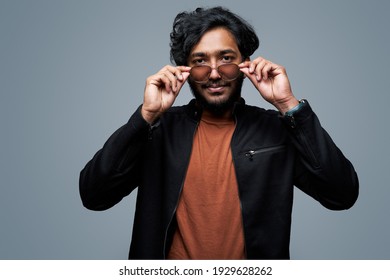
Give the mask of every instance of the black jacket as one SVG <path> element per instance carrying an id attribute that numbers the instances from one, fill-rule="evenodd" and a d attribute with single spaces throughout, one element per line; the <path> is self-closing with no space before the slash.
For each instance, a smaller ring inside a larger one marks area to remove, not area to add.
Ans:
<path id="1" fill-rule="evenodd" d="M 236 128 L 231 141 L 232 154 L 236 173 L 242 210 L 246 255 L 248 259 L 288 259 L 293 198 L 293 184 L 329 209 L 337 210 L 348 209 L 354 204 L 358 196 L 358 178 L 351 163 L 346 159 L 322 127 L 307 101 L 293 117 L 283 117 L 276 111 L 262 109 L 247 105 L 241 100 L 235 107 Z M 188 105 L 172 108 L 163 115 L 156 125 L 150 126 L 142 117 L 139 108 L 132 116 L 128 122 L 114 133 L 80 173 L 80 193 L 84 206 L 92 210 L 104 210 L 113 206 L 138 186 L 138 191 L 132 240 L 129 255 L 129 259 L 162 259 L 167 256 L 176 226 L 175 212 L 183 185 L 190 157 L 193 139 L 201 113 L 192 101 Z"/>

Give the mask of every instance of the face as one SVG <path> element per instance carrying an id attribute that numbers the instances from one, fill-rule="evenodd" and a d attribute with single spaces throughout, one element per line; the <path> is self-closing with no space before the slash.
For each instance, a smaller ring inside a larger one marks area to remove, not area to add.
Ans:
<path id="1" fill-rule="evenodd" d="M 202 83 L 196 83 L 190 77 L 189 84 L 191 89 L 198 102 L 202 105 L 204 109 L 216 114 L 222 114 L 232 109 L 234 102 L 240 98 L 243 79 L 243 75 L 241 72 L 238 78 L 232 81 L 225 81 L 216 68 L 223 64 L 233 63 L 238 64 L 242 62 L 242 58 L 237 45 L 235 38 L 227 29 L 221 28 L 217 28 L 208 31 L 202 36 L 200 40 L 193 48 L 189 56 L 188 65 L 191 67 L 202 65 L 207 65 L 211 66 L 212 70 L 208 79 Z"/>

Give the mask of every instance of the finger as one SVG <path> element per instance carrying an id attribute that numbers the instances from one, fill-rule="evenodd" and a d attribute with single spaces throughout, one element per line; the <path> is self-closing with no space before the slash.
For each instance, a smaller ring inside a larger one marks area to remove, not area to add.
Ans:
<path id="1" fill-rule="evenodd" d="M 249 69 L 251 62 L 252 61 L 246 60 L 245 61 L 241 63 L 238 65 L 240 69 L 241 68 L 248 68 Z"/>
<path id="2" fill-rule="evenodd" d="M 240 71 L 244 73 L 246 77 L 248 77 L 251 82 L 252 82 L 255 87 L 257 87 L 257 85 L 258 81 L 255 73 L 250 73 L 249 71 L 249 67 L 242 67 L 244 68 L 240 68 Z"/>
<path id="3" fill-rule="evenodd" d="M 177 83 L 178 79 L 175 74 L 171 72 L 168 69 L 166 72 L 165 70 L 162 74 L 168 79 L 170 87 L 171 87 L 172 91 L 176 92 L 177 90 Z"/>
<path id="4" fill-rule="evenodd" d="M 265 60 L 264 58 L 260 57 L 259 57 L 254 60 L 250 62 L 250 66 L 249 69 L 252 74 L 256 69 L 258 67 L 256 66 L 264 62 Z"/>
<path id="5" fill-rule="evenodd" d="M 187 80 L 190 74 L 189 72 L 182 72 L 182 80 L 179 80 L 177 84 L 177 94 L 178 94 L 183 86 Z"/>
<path id="6" fill-rule="evenodd" d="M 169 79 L 165 74 L 161 74 L 160 81 L 161 79 L 161 84 L 162 82 L 164 89 L 165 87 L 166 92 L 172 92 L 172 90 L 171 83 Z"/>
<path id="7" fill-rule="evenodd" d="M 172 90 L 171 82 L 169 78 L 167 77 L 165 72 L 160 72 L 152 77 L 151 76 L 150 84 L 155 86 L 160 89 L 165 89 L 166 92 L 171 92 Z"/>
<path id="8" fill-rule="evenodd" d="M 176 84 L 176 91 L 180 91 L 180 90 L 188 78 L 190 74 L 191 67 L 185 66 L 179 66 L 175 68 L 175 70 L 174 74 L 177 79 Z"/>
<path id="9" fill-rule="evenodd" d="M 162 69 L 163 73 L 169 78 L 171 86 L 174 92 L 175 92 L 179 91 L 182 85 L 182 84 L 179 83 L 184 83 L 188 77 L 191 67 L 185 66 L 179 66 L 175 67 L 170 65 L 168 65 Z M 183 73 L 187 73 L 186 77 L 183 76 Z"/>
<path id="10" fill-rule="evenodd" d="M 269 62 L 265 64 L 261 71 L 263 79 L 263 80 L 267 80 L 269 77 L 271 73 L 270 73 L 273 68 L 273 67 L 272 63 L 269 63 Z"/>
<path id="11" fill-rule="evenodd" d="M 175 73 L 172 73 L 168 71 L 166 72 L 164 72 L 164 74 L 169 81 L 169 84 L 174 94 L 177 95 L 187 80 L 190 74 L 189 70 L 192 69 L 189 67 L 183 67 L 181 70 L 183 71 L 175 71 Z"/>
<path id="12" fill-rule="evenodd" d="M 256 77 L 259 82 L 261 81 L 263 77 L 263 73 L 262 71 L 265 66 L 267 63 L 267 61 L 263 59 L 261 59 L 257 64 L 257 65 L 252 66 L 256 68 L 254 70 L 253 72 L 255 73 Z"/>
<path id="13" fill-rule="evenodd" d="M 239 70 L 245 74 L 245 76 L 249 77 L 251 74 L 249 72 L 250 63 L 252 62 L 249 61 L 245 61 L 241 63 L 237 66 L 239 66 Z"/>
<path id="14" fill-rule="evenodd" d="M 167 82 L 169 86 L 169 82 L 164 74 L 160 72 L 158 72 L 158 73 L 147 78 L 146 82 L 146 86 L 151 85 L 152 85 L 158 88 L 164 88 L 164 86 L 167 90 Z"/>
<path id="15" fill-rule="evenodd" d="M 190 72 L 191 68 L 192 67 L 186 66 L 177 66 L 176 68 L 182 72 Z"/>
<path id="16" fill-rule="evenodd" d="M 174 92 L 176 89 L 176 83 L 178 78 L 176 76 L 180 74 L 180 71 L 176 70 L 176 68 L 170 65 L 167 65 L 159 71 L 159 74 L 163 75 L 168 78 L 170 87 Z M 166 83 L 166 79 L 164 79 L 164 83 Z"/>
<path id="17" fill-rule="evenodd" d="M 165 71 L 168 71 L 172 73 L 178 80 L 182 80 L 183 78 L 182 72 L 189 72 L 191 69 L 191 67 L 185 66 L 179 66 L 175 67 L 170 65 L 168 65 L 162 69 Z"/>
<path id="18" fill-rule="evenodd" d="M 174 75 L 176 79 L 180 81 L 184 79 L 183 78 L 182 72 L 186 69 L 183 67 L 174 67 L 168 70 Z"/>

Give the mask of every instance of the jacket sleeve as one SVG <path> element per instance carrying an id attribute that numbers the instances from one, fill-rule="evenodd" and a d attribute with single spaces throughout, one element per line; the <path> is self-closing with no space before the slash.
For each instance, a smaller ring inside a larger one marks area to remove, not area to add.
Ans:
<path id="1" fill-rule="evenodd" d="M 307 101 L 303 101 L 302 107 L 291 116 L 286 116 L 282 117 L 287 127 L 293 143 L 297 151 L 295 178 L 295 185 L 303 191 L 317 200 L 328 209 L 337 210 L 347 209 L 353 206 L 357 199 L 359 186 L 357 175 L 352 164 L 342 153 L 325 130 L 321 126 L 320 122 Z"/>
<path id="2" fill-rule="evenodd" d="M 143 119 L 139 107 L 126 124 L 113 133 L 104 145 L 86 165 L 80 173 L 79 184 L 79 189 L 82 202 L 85 207 L 91 210 L 104 210 L 114 206 L 138 186 L 139 182 L 139 172 L 142 151 L 147 139 L 150 128 L 150 125 Z"/>

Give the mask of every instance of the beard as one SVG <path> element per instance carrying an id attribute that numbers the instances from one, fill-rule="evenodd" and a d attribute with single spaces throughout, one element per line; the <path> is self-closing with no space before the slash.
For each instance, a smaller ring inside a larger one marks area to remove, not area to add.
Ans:
<path id="1" fill-rule="evenodd" d="M 240 75 L 235 81 L 231 82 L 224 82 L 222 79 L 218 80 L 210 81 L 205 84 L 197 84 L 190 79 L 188 81 L 191 91 L 197 101 L 197 104 L 204 110 L 206 110 L 218 116 L 222 115 L 228 111 L 233 109 L 235 103 L 240 99 L 241 95 L 241 91 L 244 79 L 244 75 Z M 220 100 L 210 101 L 203 95 L 199 92 L 199 88 L 204 91 L 209 85 L 222 86 L 226 86 L 231 87 L 232 92 L 230 94 L 225 100 Z"/>

